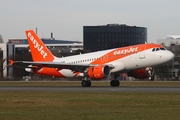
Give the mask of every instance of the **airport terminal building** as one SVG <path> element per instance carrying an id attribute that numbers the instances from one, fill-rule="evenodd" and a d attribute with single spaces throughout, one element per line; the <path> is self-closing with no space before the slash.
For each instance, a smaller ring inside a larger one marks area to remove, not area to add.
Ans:
<path id="1" fill-rule="evenodd" d="M 106 24 L 108 25 L 94 26 L 84 26 L 83 29 L 83 36 L 84 50 L 93 51 L 97 51 L 114 48 L 127 46 L 139 44 L 145 44 L 143 43 L 147 42 L 147 28 L 144 27 L 130 26 L 123 24 Z"/>

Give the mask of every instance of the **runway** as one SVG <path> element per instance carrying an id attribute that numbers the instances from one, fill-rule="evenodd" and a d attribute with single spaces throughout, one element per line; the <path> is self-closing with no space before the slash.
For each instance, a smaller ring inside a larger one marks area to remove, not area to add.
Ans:
<path id="1" fill-rule="evenodd" d="M 63 86 L 0 86 L 0 92 L 5 91 L 32 91 L 49 92 L 53 92 L 51 91 L 58 92 L 180 92 L 180 87 L 170 86 L 172 87 L 158 86 L 144 86 L 146 87 L 138 86 L 125 86 L 113 87 L 107 86 L 91 87 L 69 86 L 61 87 Z"/>

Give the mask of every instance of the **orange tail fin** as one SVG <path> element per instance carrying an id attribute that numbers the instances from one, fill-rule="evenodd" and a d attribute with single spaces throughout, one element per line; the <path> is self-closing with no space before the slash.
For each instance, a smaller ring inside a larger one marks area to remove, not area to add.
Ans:
<path id="1" fill-rule="evenodd" d="M 42 41 L 35 33 L 33 30 L 27 30 L 26 33 L 26 38 L 27 36 L 29 46 L 31 51 L 31 56 L 32 54 L 33 61 L 53 61 L 55 57 L 54 56 L 50 51 L 45 45 Z"/>

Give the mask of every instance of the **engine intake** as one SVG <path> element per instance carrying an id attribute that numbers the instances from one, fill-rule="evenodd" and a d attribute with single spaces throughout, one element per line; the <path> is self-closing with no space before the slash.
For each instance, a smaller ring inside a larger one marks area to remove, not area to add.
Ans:
<path id="1" fill-rule="evenodd" d="M 106 66 L 103 65 L 101 66 L 90 67 L 88 70 L 88 76 L 92 79 L 98 79 L 107 78 L 110 74 L 110 70 L 109 66 L 104 65 Z"/>

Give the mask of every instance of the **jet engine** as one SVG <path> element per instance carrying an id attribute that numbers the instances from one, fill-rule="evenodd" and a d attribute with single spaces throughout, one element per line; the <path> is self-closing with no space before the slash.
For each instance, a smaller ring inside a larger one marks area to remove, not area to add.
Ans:
<path id="1" fill-rule="evenodd" d="M 151 80 L 155 79 L 154 78 L 154 69 L 151 67 L 147 67 L 142 69 L 141 69 L 129 72 L 128 75 L 129 76 L 139 79 L 144 79 L 149 78 Z"/>
<path id="2" fill-rule="evenodd" d="M 98 79 L 107 78 L 110 74 L 110 70 L 109 66 L 104 65 L 106 66 L 103 65 L 101 66 L 97 66 L 88 68 L 87 75 L 88 73 L 88 77 L 90 77 L 92 79 Z"/>

